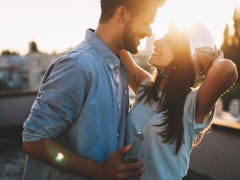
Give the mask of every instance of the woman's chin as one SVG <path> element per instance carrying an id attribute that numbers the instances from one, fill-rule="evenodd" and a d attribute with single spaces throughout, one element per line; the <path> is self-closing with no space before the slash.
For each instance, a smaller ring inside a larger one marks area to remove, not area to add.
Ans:
<path id="1" fill-rule="evenodd" d="M 151 57 L 150 57 L 147 62 L 149 62 L 147 63 L 151 65 L 154 66 L 154 62 Z"/>

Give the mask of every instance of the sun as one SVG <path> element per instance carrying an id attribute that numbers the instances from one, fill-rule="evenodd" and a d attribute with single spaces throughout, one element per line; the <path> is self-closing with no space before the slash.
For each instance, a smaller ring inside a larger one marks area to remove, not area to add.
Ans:
<path id="1" fill-rule="evenodd" d="M 204 6 L 204 2 L 200 3 L 199 2 L 197 3 L 191 0 L 182 0 L 181 3 L 177 3 L 176 5 L 176 1 L 171 0 L 169 5 L 171 5 L 170 15 L 169 13 L 171 23 L 173 23 L 180 28 L 185 29 L 190 27 L 194 24 L 200 21 L 203 16 L 203 12 L 201 11 L 201 7 Z M 172 2 L 172 6 L 171 4 Z"/>
<path id="2" fill-rule="evenodd" d="M 217 6 L 213 1 L 208 1 L 202 0 L 204 1 L 183 0 L 179 1 L 173 0 L 168 0 L 165 5 L 159 8 L 154 24 L 153 23 L 152 28 L 155 38 L 161 38 L 168 31 L 169 27 L 173 24 L 180 29 L 188 29 L 197 24 L 201 24 L 205 25 L 207 29 L 211 32 L 218 47 L 221 43 L 222 39 L 222 35 L 225 25 L 226 19 L 226 14 L 223 14 L 222 9 L 227 5 L 223 3 L 218 4 L 219 8 L 212 10 Z"/>
<path id="3" fill-rule="evenodd" d="M 167 32 L 165 31 L 168 30 L 168 25 L 173 24 L 179 28 L 182 29 L 186 29 L 190 27 L 197 22 L 200 22 L 202 17 L 201 13 L 203 13 L 197 10 L 199 7 L 195 1 L 189 0 L 182 0 L 181 3 L 176 3 L 176 1 L 172 0 L 168 0 L 166 4 L 167 5 L 165 5 L 159 9 L 155 22 L 152 27 L 153 27 L 153 32 L 157 32 L 157 36 L 163 32 Z"/>
<path id="4" fill-rule="evenodd" d="M 172 16 L 171 20 L 170 18 L 170 23 L 174 24 L 177 27 L 181 29 L 187 29 L 189 28 L 199 21 L 197 18 L 191 17 L 186 17 L 182 15 L 180 16 L 174 15 L 176 16 Z"/>

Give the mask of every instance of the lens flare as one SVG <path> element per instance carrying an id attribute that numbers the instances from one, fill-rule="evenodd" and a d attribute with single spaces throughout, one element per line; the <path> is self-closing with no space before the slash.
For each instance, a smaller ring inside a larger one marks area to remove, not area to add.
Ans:
<path id="1" fill-rule="evenodd" d="M 56 155 L 55 160 L 58 162 L 62 162 L 64 158 L 64 155 L 60 152 Z"/>

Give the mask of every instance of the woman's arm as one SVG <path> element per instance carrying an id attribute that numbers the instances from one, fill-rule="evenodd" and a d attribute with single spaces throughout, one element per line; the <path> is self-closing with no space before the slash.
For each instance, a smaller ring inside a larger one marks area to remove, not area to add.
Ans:
<path id="1" fill-rule="evenodd" d="M 202 123 L 204 120 L 205 115 L 209 113 L 213 107 L 213 106 L 218 98 L 232 86 L 237 79 L 238 75 L 236 66 L 231 60 L 227 59 L 222 59 L 216 58 L 213 62 L 211 66 L 208 70 L 206 74 L 206 80 L 201 84 L 197 97 L 196 123 Z"/>
<path id="2" fill-rule="evenodd" d="M 134 61 L 130 54 L 125 50 L 121 50 L 119 54 L 121 58 L 121 61 L 124 65 L 128 75 L 128 79 L 129 85 L 135 94 L 137 90 L 139 85 L 142 81 L 148 77 L 151 77 L 151 74 L 150 74 L 134 62 Z"/>

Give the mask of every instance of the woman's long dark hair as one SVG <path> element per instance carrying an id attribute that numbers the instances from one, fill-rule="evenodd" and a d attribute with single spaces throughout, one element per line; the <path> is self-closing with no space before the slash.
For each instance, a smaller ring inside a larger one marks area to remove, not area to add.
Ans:
<path id="1" fill-rule="evenodd" d="M 150 103 L 156 101 L 158 104 L 157 112 L 166 112 L 166 118 L 157 126 L 163 126 L 164 130 L 160 131 L 158 134 L 163 138 L 163 142 L 173 144 L 171 143 L 176 142 L 176 148 L 175 153 L 177 154 L 184 140 L 183 115 L 183 110 L 186 96 L 189 92 L 190 88 L 194 85 L 195 79 L 195 74 L 194 67 L 193 63 L 191 59 L 190 49 L 187 36 L 183 31 L 177 30 L 172 30 L 166 37 L 173 51 L 175 58 L 171 64 L 176 68 L 170 69 L 170 70 L 166 78 L 166 81 L 163 89 L 161 98 L 158 98 L 159 87 L 162 80 L 162 76 L 159 72 L 157 75 L 154 82 L 153 82 L 148 86 L 144 86 L 142 96 L 140 96 L 139 100 L 145 99 L 145 103 Z"/>

